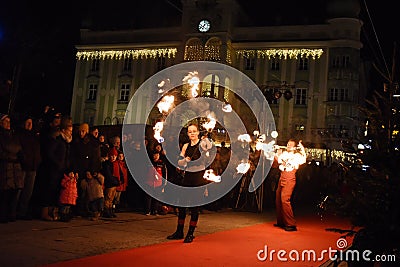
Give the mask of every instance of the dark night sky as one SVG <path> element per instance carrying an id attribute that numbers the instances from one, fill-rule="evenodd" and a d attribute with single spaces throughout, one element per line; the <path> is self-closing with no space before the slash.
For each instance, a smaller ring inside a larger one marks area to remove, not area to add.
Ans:
<path id="1" fill-rule="evenodd" d="M 159 0 L 133 1 L 115 0 L 104 5 L 92 0 L 52 1 L 47 0 L 43 1 L 16 0 L 3 3 L 1 7 L 0 26 L 0 77 L 2 81 L 13 77 L 13 71 L 18 70 L 17 66 L 22 66 L 18 95 L 15 108 L 15 112 L 26 113 L 37 116 L 46 104 L 55 105 L 62 113 L 69 113 L 73 82 L 75 62 L 75 52 L 74 45 L 79 44 L 79 30 L 82 24 L 97 22 L 100 27 L 118 28 L 122 25 L 128 25 L 133 28 L 159 26 L 174 23 L 179 23 L 179 18 L 175 15 L 169 15 L 179 13 L 172 5 L 180 6 L 180 0 Z M 385 73 L 385 68 L 383 58 L 379 49 L 380 44 L 385 56 L 389 70 L 391 69 L 394 41 L 400 40 L 400 36 L 395 31 L 397 14 L 392 2 L 383 5 L 378 1 L 367 1 L 368 8 L 373 24 L 365 11 L 365 2 L 361 0 L 362 10 L 361 17 L 365 25 L 363 36 L 365 44 L 364 54 L 369 55 Z M 300 23 L 317 22 L 324 13 L 322 6 L 325 1 L 315 0 L 306 1 L 286 0 L 284 5 L 280 0 L 277 4 L 259 0 L 241 0 L 245 9 L 252 13 L 258 24 L 291 24 L 294 20 Z M 378 44 L 372 25 L 374 26 L 379 39 Z M 309 19 L 305 20 L 303 14 L 308 14 Z M 268 8 L 262 8 L 261 4 L 267 4 Z M 270 14 L 267 18 L 264 13 Z M 93 18 L 88 20 L 89 15 Z"/>

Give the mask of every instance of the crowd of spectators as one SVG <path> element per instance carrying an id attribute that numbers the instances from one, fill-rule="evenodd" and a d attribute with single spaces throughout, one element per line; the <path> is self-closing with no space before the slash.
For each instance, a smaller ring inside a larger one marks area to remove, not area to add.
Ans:
<path id="1" fill-rule="evenodd" d="M 143 141 L 135 141 L 131 135 L 116 134 L 108 137 L 96 127 L 91 127 L 86 123 L 74 123 L 70 116 L 61 114 L 53 108 L 47 107 L 41 118 L 26 117 L 14 123 L 8 114 L 0 114 L 0 222 L 4 223 L 22 219 L 38 218 L 49 221 L 59 220 L 68 221 L 79 215 L 96 221 L 99 217 L 112 218 L 122 209 L 139 211 L 147 215 L 156 215 L 177 212 L 175 208 L 159 202 L 141 189 L 132 177 L 125 161 L 125 157 L 131 157 L 137 150 L 146 149 L 152 164 L 144 167 L 149 190 L 162 190 L 166 186 L 154 177 L 166 177 L 169 182 L 178 183 L 179 176 L 175 166 L 166 158 L 166 152 L 175 153 L 168 146 L 172 142 L 168 137 L 165 143 L 159 143 L 151 138 L 147 138 Z M 330 186 L 326 183 L 321 183 L 320 176 L 333 176 L 330 172 L 312 162 L 297 172 L 300 177 L 294 196 L 300 202 L 317 202 L 321 192 L 329 190 Z M 205 207 L 212 210 L 245 206 L 239 200 L 241 192 L 246 194 L 242 201 L 246 200 L 250 194 L 244 186 L 248 186 L 249 178 L 247 182 L 240 183 L 223 197 Z M 210 167 L 218 175 L 224 172 L 230 160 L 234 161 L 237 156 L 232 154 L 231 149 L 223 142 L 217 148 L 216 156 Z M 272 168 L 266 179 L 264 188 L 266 205 L 273 207 L 274 192 L 279 174 Z M 259 153 L 250 150 L 251 169 L 241 178 L 246 180 L 259 162 Z M 169 155 L 169 159 L 177 158 L 179 155 Z"/>

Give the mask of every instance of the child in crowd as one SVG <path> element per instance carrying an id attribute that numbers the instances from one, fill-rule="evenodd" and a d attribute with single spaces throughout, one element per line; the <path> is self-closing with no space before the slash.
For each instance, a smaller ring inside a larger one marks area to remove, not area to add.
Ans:
<path id="1" fill-rule="evenodd" d="M 115 196 L 117 188 L 121 183 L 120 179 L 121 173 L 119 164 L 117 160 L 118 153 L 117 149 L 114 147 L 109 150 L 108 156 L 108 160 L 103 162 L 102 173 L 104 176 L 104 204 L 104 208 L 103 217 L 108 218 L 112 218 L 116 217 L 113 210 L 113 203 Z"/>
<path id="2" fill-rule="evenodd" d="M 78 197 L 77 184 L 78 174 L 73 172 L 74 171 L 67 171 L 61 181 L 61 188 L 59 200 L 60 204 L 59 214 L 60 216 L 60 220 L 64 222 L 68 222 L 72 219 L 71 206 L 75 206 L 76 205 L 76 201 Z"/>
<path id="3" fill-rule="evenodd" d="M 120 179 L 121 183 L 118 187 L 117 185 L 116 194 L 114 200 L 114 210 L 115 212 L 119 212 L 120 208 L 121 198 L 122 193 L 127 191 L 126 190 L 128 185 L 128 169 L 125 161 L 125 157 L 123 152 L 122 151 L 118 151 L 118 155 L 117 159 L 120 169 Z"/>
<path id="4" fill-rule="evenodd" d="M 159 195 L 162 191 L 163 187 L 163 182 L 162 177 L 166 177 L 166 167 L 165 163 L 160 158 L 160 152 L 156 150 L 151 153 L 152 155 L 152 164 L 149 168 L 147 176 L 147 180 L 146 182 L 149 191 Z M 153 215 L 158 215 L 159 210 L 161 206 L 159 201 L 151 196 L 150 194 L 146 194 L 146 201 L 145 214 L 148 215 L 152 214 Z"/>
<path id="5" fill-rule="evenodd" d="M 104 208 L 104 191 L 103 193 L 104 187 L 104 177 L 101 173 L 95 172 L 86 171 L 86 177 L 82 183 L 82 189 L 86 191 L 89 203 L 89 207 L 90 217 L 92 221 L 98 220 Z"/>

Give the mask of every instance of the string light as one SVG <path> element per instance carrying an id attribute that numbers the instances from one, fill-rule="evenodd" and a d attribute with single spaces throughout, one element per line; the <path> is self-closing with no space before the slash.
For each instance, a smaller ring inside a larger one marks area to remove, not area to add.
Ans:
<path id="1" fill-rule="evenodd" d="M 237 56 L 248 57 L 267 58 L 269 59 L 274 58 L 285 59 L 310 58 L 315 59 L 320 58 L 323 53 L 323 49 L 264 49 L 260 50 L 237 50 L 236 53 Z"/>
<path id="2" fill-rule="evenodd" d="M 355 161 L 356 153 L 352 153 L 346 152 L 339 150 L 330 150 L 328 153 L 330 155 L 327 155 L 326 149 L 312 148 L 305 148 L 306 153 L 308 159 L 313 159 L 318 160 L 327 161 L 327 156 L 331 158 L 333 162 L 346 161 L 352 163 L 356 162 Z"/>
<path id="3" fill-rule="evenodd" d="M 187 45 L 185 48 L 184 60 L 188 61 L 203 60 L 204 51 L 204 47 L 200 44 L 195 44 L 197 45 Z"/>
<path id="4" fill-rule="evenodd" d="M 77 59 L 79 60 L 102 59 L 120 59 L 131 58 L 135 59 L 148 58 L 152 58 L 163 57 L 174 58 L 177 52 L 177 48 L 159 48 L 155 49 L 146 49 L 124 50 L 92 50 L 78 51 L 76 55 Z"/>

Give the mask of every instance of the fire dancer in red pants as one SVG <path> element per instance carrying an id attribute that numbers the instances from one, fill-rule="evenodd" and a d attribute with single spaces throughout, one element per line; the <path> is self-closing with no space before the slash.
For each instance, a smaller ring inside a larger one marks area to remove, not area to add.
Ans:
<path id="1" fill-rule="evenodd" d="M 274 226 L 282 228 L 287 231 L 297 231 L 296 225 L 296 221 L 293 214 L 293 210 L 291 204 L 291 197 L 296 184 L 296 172 L 300 165 L 306 163 L 306 154 L 301 141 L 297 144 L 294 139 L 290 139 L 287 144 L 286 151 L 278 150 L 275 159 L 279 165 L 281 173 L 276 192 L 276 208 L 277 222 Z"/>

